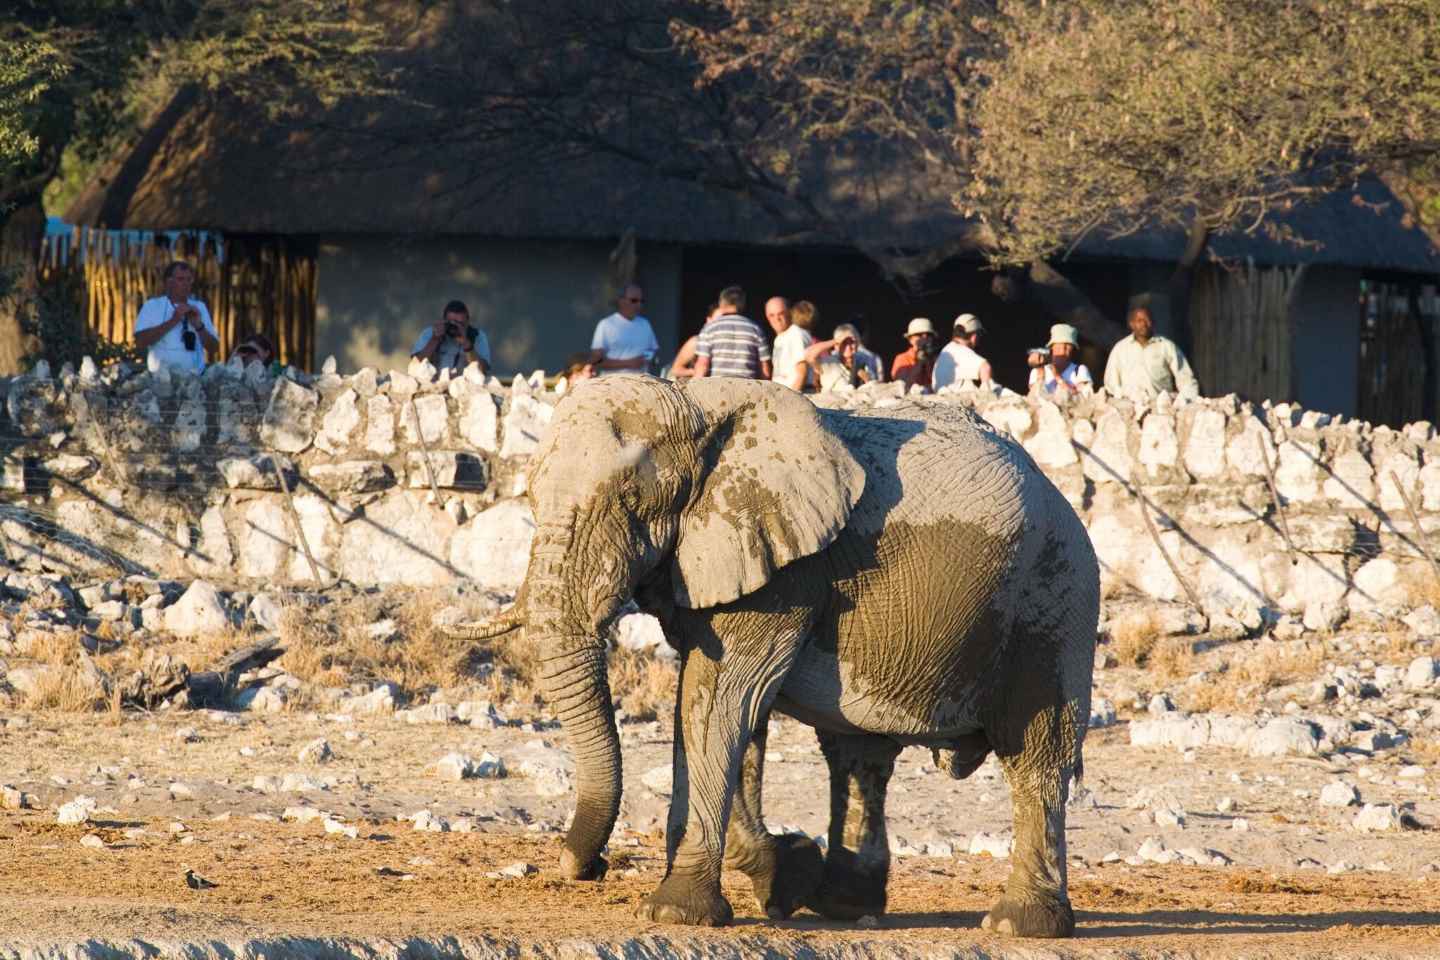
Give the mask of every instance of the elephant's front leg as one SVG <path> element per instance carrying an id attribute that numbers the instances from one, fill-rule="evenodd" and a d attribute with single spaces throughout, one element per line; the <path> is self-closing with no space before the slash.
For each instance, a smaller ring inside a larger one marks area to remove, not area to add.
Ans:
<path id="1" fill-rule="evenodd" d="M 676 714 L 674 775 L 667 833 L 667 871 L 665 879 L 639 910 L 642 918 L 671 923 L 723 925 L 733 920 L 733 910 L 719 888 L 727 825 L 745 751 L 760 720 L 765 716 L 794 657 L 794 641 L 774 646 L 762 654 L 728 651 L 719 659 L 713 659 L 695 644 L 688 644 L 683 656 Z M 705 644 L 706 649 L 720 649 L 718 644 Z"/>
<path id="2" fill-rule="evenodd" d="M 761 718 L 744 752 L 740 783 L 733 800 L 726 843 L 725 868 L 743 871 L 750 879 L 758 905 L 770 919 L 786 919 L 813 895 L 820 882 L 823 871 L 823 858 L 815 841 L 803 834 L 773 835 L 767 830 L 763 816 L 762 789 L 768 727 L 768 716 Z"/>
<path id="3" fill-rule="evenodd" d="M 816 730 L 830 773 L 830 822 L 825 874 L 819 893 L 808 902 L 818 913 L 836 920 L 855 920 L 865 915 L 877 916 L 884 913 L 890 858 L 885 812 L 886 794 L 900 745 L 882 736 L 842 735 Z"/>

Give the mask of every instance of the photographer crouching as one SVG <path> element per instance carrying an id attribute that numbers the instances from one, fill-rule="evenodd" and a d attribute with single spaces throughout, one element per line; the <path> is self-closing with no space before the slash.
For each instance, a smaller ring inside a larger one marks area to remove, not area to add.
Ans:
<path id="1" fill-rule="evenodd" d="M 218 337 L 206 304 L 190 295 L 195 274 L 188 262 L 176 260 L 167 265 L 163 274 L 165 294 L 145 301 L 136 319 L 134 340 L 137 347 L 154 355 L 168 367 L 199 373 L 204 370 L 206 351 L 219 352 Z"/>
<path id="2" fill-rule="evenodd" d="M 460 300 L 451 300 L 444 308 L 441 319 L 421 332 L 412 350 L 412 358 L 428 360 L 437 370 L 449 367 L 453 373 L 460 373 L 471 361 L 478 362 L 481 375 L 489 376 L 491 361 L 488 339 L 483 331 L 471 324 L 467 306 Z"/>

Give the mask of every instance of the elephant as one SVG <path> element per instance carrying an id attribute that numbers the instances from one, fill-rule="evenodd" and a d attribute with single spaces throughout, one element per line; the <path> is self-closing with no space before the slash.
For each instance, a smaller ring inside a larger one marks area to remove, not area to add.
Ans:
<path id="1" fill-rule="evenodd" d="M 785 386 L 759 381 L 708 378 L 681 385 L 634 374 L 589 380 L 560 401 L 531 467 L 528 490 L 536 525 L 527 574 L 515 603 L 481 632 L 525 628 L 541 659 L 541 690 L 568 735 L 576 763 L 576 807 L 560 866 L 569 879 L 598 879 L 621 799 L 621 756 L 606 668 L 607 631 L 629 600 L 657 616 L 680 658 L 665 877 L 639 910 L 642 917 L 663 922 L 722 925 L 734 917 L 719 884 L 722 865 L 746 871 L 762 909 L 777 918 L 806 904 L 831 917 L 883 912 L 889 865 L 883 806 L 896 755 L 907 745 L 930 747 L 946 773 L 964 778 L 994 752 L 1012 790 L 1015 844 L 1011 877 L 982 925 L 1002 935 L 1068 937 L 1076 925 L 1066 889 L 1065 806 L 1071 780 L 1081 776 L 1099 603 L 1098 565 L 1086 531 L 1072 508 L 1018 444 L 960 405 L 906 401 L 860 413 L 823 409 Z M 760 811 L 766 733 L 772 709 L 814 726 L 830 773 L 830 841 L 823 859 L 808 838 L 771 836 Z"/>

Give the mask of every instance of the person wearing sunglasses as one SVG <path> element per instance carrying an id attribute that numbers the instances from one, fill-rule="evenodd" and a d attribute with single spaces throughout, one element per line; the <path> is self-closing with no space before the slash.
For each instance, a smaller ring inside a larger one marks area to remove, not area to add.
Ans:
<path id="1" fill-rule="evenodd" d="M 603 318 L 597 323 L 591 343 L 592 361 L 597 374 L 621 372 L 647 372 L 653 359 L 658 353 L 659 345 L 649 321 L 639 313 L 645 303 L 643 289 L 632 283 L 624 288 L 617 299 L 615 312 Z"/>

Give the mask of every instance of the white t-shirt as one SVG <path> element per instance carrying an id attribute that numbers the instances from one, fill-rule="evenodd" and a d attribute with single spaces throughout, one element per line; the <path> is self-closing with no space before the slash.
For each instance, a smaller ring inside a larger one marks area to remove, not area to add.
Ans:
<path id="1" fill-rule="evenodd" d="M 976 382 L 980 380 L 981 369 L 986 360 L 967 345 L 953 340 L 940 351 L 936 359 L 932 377 L 932 388 L 938 390 L 958 382 Z"/>
<path id="2" fill-rule="evenodd" d="M 196 320 L 192 315 L 184 324 L 178 324 L 165 333 L 150 349 L 150 353 L 157 355 L 161 363 L 169 367 L 199 372 L 205 368 L 205 349 L 197 333 L 194 350 L 185 350 L 183 331 Z M 135 333 L 165 324 L 173 317 L 175 305 L 164 295 L 147 300 L 142 306 L 135 323 Z M 200 321 L 212 337 L 219 338 L 205 303 L 191 296 L 187 302 L 197 309 Z"/>
<path id="3" fill-rule="evenodd" d="M 1071 362 L 1065 369 L 1058 379 L 1083 390 L 1093 389 L 1093 377 L 1085 365 Z M 1034 388 L 1038 385 L 1048 393 L 1054 393 L 1059 388 L 1053 365 L 1047 363 L 1044 367 L 1031 369 L 1029 380 L 1029 387 Z"/>
<path id="4" fill-rule="evenodd" d="M 648 362 L 653 360 L 659 349 L 658 341 L 647 319 L 639 315 L 629 321 L 617 312 L 602 318 L 597 324 L 591 343 L 592 350 L 603 350 L 607 359 L 622 360 L 644 357 Z"/>
<path id="5" fill-rule="evenodd" d="M 807 330 L 797 325 L 793 324 L 775 338 L 772 354 L 773 369 L 772 380 L 789 385 L 793 380 L 796 368 L 804 359 L 805 350 L 815 341 L 813 337 Z M 811 377 L 807 370 L 807 380 Z"/>
<path id="6" fill-rule="evenodd" d="M 446 337 L 429 361 L 438 370 L 448 367 L 453 370 L 465 368 L 469 362 L 460 343 L 452 337 Z M 476 328 L 476 336 L 473 346 L 476 355 L 489 369 L 492 365 L 488 339 L 484 331 Z M 433 336 L 433 327 L 426 327 L 418 337 L 411 351 L 412 356 L 427 347 Z"/>

